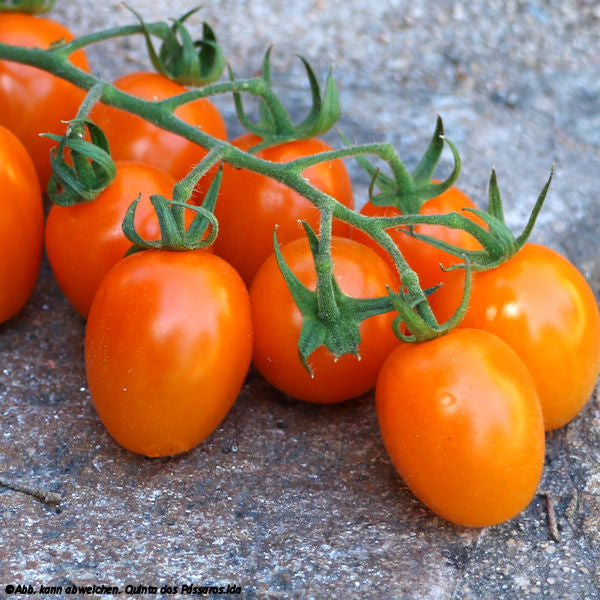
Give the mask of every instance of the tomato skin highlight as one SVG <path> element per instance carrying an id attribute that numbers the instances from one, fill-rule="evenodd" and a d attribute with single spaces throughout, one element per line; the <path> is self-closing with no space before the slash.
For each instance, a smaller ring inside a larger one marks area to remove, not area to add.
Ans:
<path id="1" fill-rule="evenodd" d="M 0 124 L 10 129 L 22 142 L 28 151 L 35 165 L 42 188 L 46 188 L 51 172 L 49 157 L 50 149 L 55 146 L 55 142 L 37 134 L 50 132 L 62 135 L 66 129 L 63 121 L 75 118 L 78 109 L 85 96 L 85 92 L 72 84 L 34 67 L 3 60 L 0 64 Z M 1 13 L 0 18 L 0 42 L 17 46 L 47 48 L 51 43 L 61 40 L 69 41 L 73 39 L 72 33 L 58 23 L 47 18 L 17 13 Z M 78 68 L 89 71 L 87 59 L 83 50 L 78 50 L 71 55 L 71 63 Z"/>
<path id="2" fill-rule="evenodd" d="M 415 496 L 440 516 L 456 524 L 472 527 L 481 527 L 504 522 L 518 515 L 532 501 L 542 474 L 545 444 L 542 414 L 534 384 L 526 368 L 514 351 L 497 337 L 481 330 L 459 329 L 434 340 L 416 345 L 402 344 L 390 356 L 381 369 L 376 388 L 376 408 L 385 447 L 396 469 Z"/>
<path id="3" fill-rule="evenodd" d="M 308 359 L 314 374 L 312 378 L 300 361 L 297 346 L 302 324 L 302 317 L 281 274 L 273 254 L 259 270 L 250 289 L 254 335 L 253 362 L 261 374 L 275 387 L 293 397 L 315 403 L 334 403 L 356 397 L 370 390 L 375 384 L 379 368 L 391 351 L 400 343 L 390 327 L 396 313 L 387 313 L 366 319 L 361 325 L 360 360 L 352 355 L 345 355 L 336 360 L 328 349 L 320 347 Z M 331 249 L 336 280 L 342 291 L 348 295 L 361 298 L 387 295 L 386 284 L 397 290 L 399 286 L 397 275 L 376 253 L 356 241 L 333 236 Z M 285 261 L 302 283 L 312 290 L 316 289 L 316 275 L 308 241 L 303 238 L 291 242 L 281 248 Z"/>
<path id="4" fill-rule="evenodd" d="M 202 251 L 175 252 L 162 250 L 147 250 L 132 255 L 119 262 L 106 276 L 99 288 L 91 308 L 86 330 L 85 349 L 86 372 L 91 396 L 100 418 L 113 438 L 126 449 L 149 456 L 167 456 L 187 451 L 208 437 L 225 417 L 237 397 L 249 368 L 252 345 L 251 320 L 248 293 L 242 280 L 232 267 L 215 255 Z"/>
<path id="5" fill-rule="evenodd" d="M 34 165 L 24 146 L 14 134 L 4 127 L 0 125 L 0 324 L 16 315 L 26 303 L 32 292 L 38 277 L 43 248 L 43 208 L 41 192 Z"/>
<path id="6" fill-rule="evenodd" d="M 101 127 L 108 138 L 113 159 L 143 162 L 167 171 L 177 180 L 183 179 L 206 155 L 207 151 L 193 142 L 171 132 L 165 131 L 139 117 L 113 107 L 97 104 L 92 111 L 91 118 Z M 187 91 L 183 86 L 158 73 L 141 71 L 127 74 L 114 81 L 113 85 L 119 89 L 134 96 L 147 100 L 160 101 Z M 227 138 L 226 126 L 219 112 L 212 102 L 206 99 L 199 99 L 178 108 L 175 113 L 178 117 L 206 133 L 223 140 Z M 208 178 L 204 176 L 203 180 L 208 190 Z"/>
<path id="7" fill-rule="evenodd" d="M 256 272 L 262 264 L 273 252 L 273 230 L 278 224 L 278 238 L 281 245 L 304 236 L 304 229 L 297 221 L 304 220 L 317 231 L 319 226 L 319 210 L 311 202 L 283 184 L 263 175 L 225 165 L 215 213 L 220 225 L 218 237 L 214 245 L 214 251 L 235 267 L 249 287 Z M 310 167 L 303 172 L 303 176 L 315 187 L 332 196 L 347 207 L 353 208 L 354 204 L 351 182 L 343 162 L 339 159 Z M 258 152 L 256 156 L 265 160 L 281 163 L 331 150 L 329 145 L 317 138 L 312 138 L 277 145 Z M 261 141 L 253 134 L 245 134 L 231 143 L 245 151 Z M 351 227 L 345 223 L 334 220 L 333 235 L 350 237 Z"/>
<path id="8" fill-rule="evenodd" d="M 433 287 L 447 279 L 446 273 L 440 268 L 440 263 L 445 268 L 461 262 L 458 258 L 425 242 L 412 237 L 396 228 L 386 230 L 394 241 L 411 267 L 418 275 L 421 286 L 425 289 Z M 468 196 L 456 187 L 451 187 L 443 193 L 424 202 L 419 214 L 426 215 L 444 214 L 451 212 L 460 212 L 465 208 L 477 208 Z M 481 250 L 481 245 L 474 237 L 462 230 L 452 229 L 437 225 L 416 225 L 414 229 L 416 233 L 428 235 L 467 250 Z M 368 201 L 360 211 L 363 215 L 375 217 L 393 217 L 401 214 L 396 207 L 379 207 Z M 392 264 L 392 259 L 386 251 L 362 231 L 355 229 L 352 237 L 371 247 Z M 483 221 L 468 211 L 463 215 L 482 226 Z"/>
<path id="9" fill-rule="evenodd" d="M 574 418 L 581 410 L 593 392 L 600 372 L 600 315 L 595 297 L 581 273 L 564 257 L 550 248 L 529 242 L 512 259 L 491 271 L 473 273 L 471 297 L 468 310 L 460 326 L 480 328 L 495 334 L 511 346 L 521 358 L 534 378 L 542 406 L 546 430 L 552 430 L 562 426 Z M 445 286 L 430 296 L 430 303 L 438 319 L 446 320 L 458 305 L 465 275 L 453 270 Z"/>
<path id="10" fill-rule="evenodd" d="M 116 162 L 117 173 L 114 181 L 93 201 L 66 207 L 54 205 L 49 212 L 45 232 L 46 251 L 55 276 L 65 296 L 83 317 L 87 317 L 94 295 L 102 279 L 114 264 L 123 258 L 132 245 L 122 232 L 122 223 L 129 206 L 141 193 L 141 199 L 136 212 L 136 230 L 145 239 L 160 239 L 160 230 L 158 220 L 149 198 L 154 193 L 170 198 L 176 180 L 167 173 L 149 165 L 133 162 Z M 185 215 L 193 218 L 193 214 Z"/>

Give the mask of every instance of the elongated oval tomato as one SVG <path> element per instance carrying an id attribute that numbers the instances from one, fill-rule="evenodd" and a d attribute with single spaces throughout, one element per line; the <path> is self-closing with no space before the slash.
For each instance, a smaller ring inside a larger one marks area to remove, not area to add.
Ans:
<path id="1" fill-rule="evenodd" d="M 50 132 L 63 135 L 65 127 L 63 121 L 74 118 L 85 95 L 84 91 L 71 84 L 37 68 L 3 60 L 0 64 L 0 123 L 15 133 L 27 149 L 34 163 L 42 188 L 46 188 L 51 171 L 49 156 L 50 149 L 56 143 L 38 134 Z M 61 40 L 69 41 L 74 38 L 70 31 L 58 23 L 47 18 L 17 13 L 1 13 L 0 18 L 0 42 L 17 46 L 47 48 L 51 43 Z M 85 71 L 89 70 L 87 59 L 83 50 L 77 50 L 70 58 L 72 64 Z"/>
<path id="2" fill-rule="evenodd" d="M 489 331 L 507 342 L 519 355 L 533 376 L 539 395 L 547 431 L 557 428 L 572 420 L 583 407 L 591 395 L 600 371 L 600 316 L 594 295 L 581 273 L 564 257 L 547 247 L 529 242 L 512 259 L 492 270 L 473 274 L 470 305 L 460 327 L 473 327 Z M 464 273 L 452 270 L 445 285 L 430 297 L 431 306 L 439 320 L 446 320 L 458 306 L 464 284 Z"/>
<path id="3" fill-rule="evenodd" d="M 109 140 L 112 157 L 116 160 L 124 160 L 144 162 L 167 171 L 177 180 L 183 179 L 208 152 L 193 142 L 175 134 L 161 129 L 139 117 L 118 109 L 97 103 L 90 116 L 103 130 Z M 133 72 L 125 75 L 112 82 L 117 88 L 134 96 L 147 100 L 160 101 L 187 91 L 183 86 L 158 73 L 146 72 Z M 178 108 L 175 113 L 179 118 L 209 134 L 220 139 L 226 139 L 227 135 L 225 124 L 216 107 L 208 99 L 199 99 Z"/>
<path id="4" fill-rule="evenodd" d="M 509 520 L 521 512 L 533 498 L 541 476 L 544 459 L 544 433 L 542 415 L 534 383 L 524 364 L 510 347 L 492 334 L 475 329 L 460 329 L 440 338 L 417 345 L 402 344 L 389 357 L 381 369 L 376 388 L 376 409 L 385 446 L 395 467 L 416 497 L 442 517 L 460 525 L 482 527 Z"/>
<path id="5" fill-rule="evenodd" d="M 273 252 L 273 230 L 278 224 L 278 237 L 281 245 L 304 236 L 304 230 L 298 221 L 305 220 L 316 230 L 319 225 L 319 211 L 310 201 L 281 183 L 262 175 L 225 165 L 215 214 L 219 222 L 219 235 L 214 245 L 214 251 L 233 265 L 240 273 L 248 286 L 261 265 Z M 303 175 L 312 185 L 333 197 L 346 206 L 353 208 L 354 202 L 350 178 L 342 161 L 338 159 L 317 165 L 304 170 Z M 281 163 L 331 150 L 330 146 L 316 138 L 285 143 L 258 152 L 256 156 L 265 160 Z M 231 143 L 245 151 L 260 142 L 260 138 L 252 134 L 245 134 Z M 351 229 L 346 223 L 334 221 L 333 231 L 335 235 L 350 237 Z"/>
<path id="6" fill-rule="evenodd" d="M 273 254 L 259 270 L 250 289 L 253 323 L 255 335 L 253 361 L 258 370 L 273 386 L 294 397 L 316 403 L 330 403 L 343 401 L 361 395 L 374 387 L 379 369 L 388 355 L 399 342 L 390 327 L 395 314 L 387 313 L 368 318 L 361 325 L 360 359 L 350 353 L 337 359 L 324 347 L 319 348 L 307 359 L 313 370 L 313 378 L 306 370 L 298 357 L 298 341 L 302 324 L 302 317 L 281 274 Z M 331 248 L 336 281 L 343 292 L 349 296 L 361 298 L 387 296 L 386 284 L 397 291 L 399 284 L 397 275 L 373 250 L 353 240 L 333 236 Z M 316 289 L 316 273 L 308 242 L 305 238 L 293 241 L 282 247 L 281 251 L 288 266 L 304 285 L 311 289 Z"/>
<path id="7" fill-rule="evenodd" d="M 93 201 L 65 207 L 55 205 L 51 209 L 47 219 L 45 235 L 47 254 L 54 273 L 65 296 L 83 317 L 87 317 L 95 292 L 102 279 L 114 264 L 124 257 L 131 244 L 122 231 L 122 223 L 129 205 L 141 194 L 141 199 L 136 212 L 136 229 L 143 238 L 154 240 L 160 237 L 159 223 L 149 198 L 153 194 L 158 194 L 170 199 L 176 181 L 168 173 L 146 164 L 124 161 L 116 163 L 117 173 L 114 181 Z M 186 213 L 188 219 L 194 216 Z"/>
<path id="8" fill-rule="evenodd" d="M 220 258 L 204 251 L 177 252 L 162 250 L 146 250 L 132 255 L 119 262 L 103 280 L 94 299 L 87 324 L 85 343 L 85 364 L 90 393 L 101 420 L 117 442 L 131 451 L 149 456 L 167 456 L 187 451 L 209 436 L 224 418 L 236 399 L 248 370 L 251 356 L 252 336 L 249 300 L 245 285 L 233 268 Z"/>
<path id="9" fill-rule="evenodd" d="M 400 227 L 387 230 L 411 267 L 418 274 L 421 285 L 425 290 L 445 281 L 447 276 L 440 265 L 445 268 L 461 262 L 458 258 L 425 242 L 412 237 L 402 232 Z M 475 204 L 462 191 L 454 186 L 443 193 L 425 202 L 420 210 L 420 214 L 427 215 L 443 214 L 451 212 L 459 212 L 465 208 L 475 208 Z M 481 245 L 474 237 L 462 230 L 448 228 L 438 225 L 416 225 L 414 229 L 416 233 L 428 235 L 466 250 L 481 250 Z M 401 214 L 395 207 L 379 207 L 368 201 L 360 211 L 363 215 L 378 217 L 393 217 Z M 391 259 L 384 249 L 360 230 L 353 230 L 353 237 L 371 247 L 392 263 Z M 466 211 L 463 215 L 482 225 L 480 218 Z"/>
<path id="10" fill-rule="evenodd" d="M 22 143 L 7 129 L 0 125 L 0 324 L 18 313 L 27 301 L 36 283 L 43 251 L 43 214 L 42 195 L 33 163 Z"/>

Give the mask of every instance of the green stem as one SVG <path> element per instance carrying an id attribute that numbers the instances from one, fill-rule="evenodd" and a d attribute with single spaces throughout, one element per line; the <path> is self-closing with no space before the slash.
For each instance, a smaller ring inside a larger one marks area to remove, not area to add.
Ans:
<path id="1" fill-rule="evenodd" d="M 288 168 L 300 173 L 312 166 L 325 162 L 337 159 L 353 157 L 366 154 L 373 154 L 386 161 L 391 167 L 395 160 L 394 156 L 396 153 L 394 148 L 391 144 L 385 143 L 371 143 L 346 147 L 299 158 L 285 163 Z"/>
<path id="2" fill-rule="evenodd" d="M 331 323 L 336 321 L 339 317 L 340 313 L 335 294 L 333 282 L 333 265 L 331 253 L 331 243 L 333 219 L 333 208 L 328 204 L 321 208 L 320 231 L 320 236 L 317 254 L 315 258 L 315 266 L 317 277 L 317 300 L 318 314 L 321 321 L 325 323 Z"/>
<path id="3" fill-rule="evenodd" d="M 89 90 L 79 108 L 75 120 L 86 120 L 95 104 L 100 101 L 107 85 L 102 82 L 98 82 Z"/>
<path id="4" fill-rule="evenodd" d="M 223 148 L 214 148 L 204 157 L 184 179 L 176 183 L 173 190 L 173 202 L 170 204 L 174 204 L 173 214 L 177 224 L 182 230 L 185 230 L 185 204 L 190 198 L 199 180 L 216 164 L 221 160 L 223 153 Z"/>
<path id="5" fill-rule="evenodd" d="M 145 34 L 144 26 L 140 24 L 132 25 L 122 26 L 91 33 L 80 36 L 70 41 L 56 45 L 51 50 L 55 53 L 68 56 L 77 50 L 81 49 L 93 44 L 120 37 L 136 34 Z M 168 27 L 164 22 L 149 23 L 145 27 L 150 33 L 162 37 L 162 35 Z"/>
<path id="6" fill-rule="evenodd" d="M 190 90 L 174 96 L 156 102 L 155 104 L 163 107 L 173 113 L 179 107 L 183 105 L 199 99 L 217 95 L 235 92 L 245 92 L 258 97 L 264 97 L 265 89 L 263 81 L 257 78 L 241 80 L 211 84 L 199 89 Z"/>

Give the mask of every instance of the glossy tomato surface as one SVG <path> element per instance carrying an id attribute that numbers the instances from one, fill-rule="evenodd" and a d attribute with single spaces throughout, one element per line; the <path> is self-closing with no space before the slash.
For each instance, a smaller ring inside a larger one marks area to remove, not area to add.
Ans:
<path id="1" fill-rule="evenodd" d="M 43 209 L 41 192 L 34 166 L 25 148 L 15 135 L 0 125 L 0 323 L 16 315 L 24 305 L 32 292 L 37 279 L 43 250 Z"/>
<path id="2" fill-rule="evenodd" d="M 579 271 L 564 257 L 548 247 L 529 243 L 510 260 L 493 270 L 473 274 L 471 298 L 468 310 L 460 327 L 474 327 L 487 330 L 507 342 L 519 355 L 533 376 L 540 398 L 547 430 L 558 428 L 573 419 L 587 402 L 597 381 L 600 370 L 600 317 L 596 300 L 589 286 Z M 458 305 L 464 283 L 464 274 L 454 271 L 445 286 L 430 296 L 431 305 L 439 320 L 446 320 Z"/>
<path id="3" fill-rule="evenodd" d="M 461 329 L 423 344 L 403 344 L 392 353 L 381 369 L 376 388 L 376 407 L 383 440 L 392 461 L 402 478 L 417 498 L 442 517 L 460 525 L 479 527 L 500 523 L 518 515 L 532 500 L 540 480 L 544 459 L 544 433 L 542 415 L 534 383 L 524 364 L 510 347 L 495 336 L 481 330 Z"/>
<path id="4" fill-rule="evenodd" d="M 252 344 L 251 317 L 247 290 L 242 280 L 232 267 L 215 255 L 202 251 L 177 252 L 149 250 L 134 254 L 119 262 L 104 279 L 93 302 L 86 329 L 85 361 L 90 393 L 101 420 L 117 442 L 131 451 L 149 456 L 167 456 L 187 451 L 208 437 L 228 413 L 240 390 L 249 367 Z"/>
<path id="5" fill-rule="evenodd" d="M 97 104 L 91 114 L 94 121 L 103 129 L 109 141 L 112 157 L 116 160 L 126 160 L 143 162 L 167 171 L 177 180 L 183 179 L 208 152 L 193 142 L 175 134 L 161 129 L 139 117 L 106 105 Z M 125 75 L 112 82 L 117 88 L 134 96 L 151 101 L 160 101 L 187 91 L 184 87 L 160 74 L 151 72 L 133 72 Z M 178 108 L 175 113 L 179 118 L 213 136 L 223 140 L 227 137 L 225 124 L 217 108 L 208 99 L 199 99 Z"/>
<path id="6" fill-rule="evenodd" d="M 278 225 L 277 235 L 281 244 L 304 236 L 304 230 L 298 221 L 305 220 L 317 231 L 319 226 L 319 211 L 312 203 L 288 187 L 268 177 L 226 165 L 223 172 L 223 178 L 215 213 L 219 221 L 219 235 L 214 245 L 215 253 L 223 257 L 239 271 L 246 283 L 250 285 L 256 272 L 261 265 L 273 252 L 273 229 Z M 346 206 L 353 207 L 354 203 L 350 178 L 342 161 L 338 159 L 310 167 L 303 172 L 303 176 L 315 187 L 332 196 Z M 281 163 L 331 150 L 330 146 L 318 139 L 314 138 L 278 145 L 258 152 L 257 157 L 270 161 Z M 245 151 L 261 140 L 252 134 L 245 134 L 231 143 Z M 344 223 L 336 221 L 333 228 L 334 235 L 350 236 L 350 227 Z"/>
<path id="7" fill-rule="evenodd" d="M 446 280 L 447 275 L 439 266 L 446 268 L 461 261 L 454 256 L 425 242 L 409 236 L 398 228 L 388 229 L 388 232 L 413 270 L 418 274 L 421 286 L 425 289 L 433 287 Z M 444 193 L 425 202 L 419 214 L 428 215 L 443 214 L 451 212 L 459 212 L 464 208 L 475 208 L 475 204 L 458 188 L 452 187 Z M 437 225 L 416 225 L 414 229 L 416 233 L 431 236 L 466 250 L 481 250 L 481 245 L 473 236 L 459 229 L 452 229 Z M 402 214 L 394 207 L 379 207 L 368 201 L 360 211 L 363 215 L 378 217 L 393 217 Z M 375 249 L 379 253 L 392 263 L 391 259 L 384 249 L 365 234 L 358 230 L 354 230 L 353 237 Z M 481 219 L 466 211 L 463 215 L 482 225 Z"/>
<path id="8" fill-rule="evenodd" d="M 124 235 L 122 225 L 127 210 L 141 193 L 141 199 L 136 212 L 136 230 L 145 239 L 153 240 L 161 238 L 159 224 L 149 196 L 156 193 L 170 199 L 175 182 L 174 178 L 164 171 L 145 164 L 125 161 L 116 163 L 117 173 L 114 181 L 93 201 L 66 207 L 56 205 L 51 208 L 46 225 L 45 238 L 47 254 L 54 273 L 61 288 L 66 297 L 82 316 L 87 317 L 96 290 L 102 279 L 114 264 L 124 257 L 132 244 Z"/>
<path id="9" fill-rule="evenodd" d="M 302 317 L 281 274 L 273 254 L 259 270 L 250 289 L 253 322 L 255 335 L 253 361 L 260 373 L 274 386 L 290 396 L 316 403 L 330 403 L 343 401 L 363 394 L 373 387 L 380 367 L 389 354 L 399 343 L 390 326 L 396 313 L 387 313 L 366 319 L 361 325 L 360 361 L 355 355 L 344 355 L 337 360 L 325 347 L 319 348 L 308 358 L 314 377 L 307 372 L 298 356 L 298 341 L 302 324 Z M 386 284 L 397 291 L 399 285 L 397 276 L 387 263 L 369 248 L 353 240 L 336 237 L 332 239 L 332 254 L 335 278 L 342 291 L 349 296 L 361 298 L 387 296 Z M 282 253 L 287 264 L 304 285 L 311 289 L 316 288 L 316 274 L 307 239 L 298 239 L 282 247 Z"/>
<path id="10" fill-rule="evenodd" d="M 55 142 L 38 135 L 49 132 L 61 135 L 65 133 L 65 125 L 62 121 L 74 118 L 86 93 L 73 85 L 34 67 L 3 60 L 0 64 L 0 123 L 13 131 L 26 147 L 35 165 L 42 188 L 45 189 L 51 172 L 49 153 Z M 0 42 L 17 46 L 48 48 L 51 43 L 61 40 L 70 41 L 73 37 L 70 31 L 58 23 L 46 18 L 17 13 L 1 13 L 0 18 Z M 81 49 L 71 55 L 71 63 L 84 70 L 89 71 L 86 56 Z"/>

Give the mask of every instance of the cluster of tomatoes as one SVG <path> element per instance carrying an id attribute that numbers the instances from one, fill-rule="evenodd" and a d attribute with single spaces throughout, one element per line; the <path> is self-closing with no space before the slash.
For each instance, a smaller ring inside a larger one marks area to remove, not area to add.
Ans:
<path id="1" fill-rule="evenodd" d="M 514 257 L 494 269 L 473 274 L 469 306 L 460 326 L 444 336 L 417 345 L 399 341 L 391 327 L 396 314 L 384 313 L 362 321 L 359 354 L 334 357 L 324 345 L 309 356 L 310 373 L 297 354 L 302 319 L 273 253 L 273 230 L 276 225 L 282 256 L 293 273 L 308 289 L 316 286 L 315 260 L 299 220 L 319 228 L 319 209 L 295 191 L 263 175 L 225 165 L 215 211 L 220 234 L 211 248 L 184 252 L 153 248 L 124 257 L 131 244 L 120 227 L 132 201 L 141 197 L 135 217 L 136 230 L 146 239 L 159 239 L 161 230 L 149 196 L 171 197 L 174 187 L 207 153 L 197 145 L 116 108 L 97 104 L 90 118 L 105 131 L 116 166 L 116 178 L 95 200 L 71 206 L 53 206 L 44 225 L 40 186 L 48 183 L 50 141 L 38 132 L 64 132 L 62 121 L 73 117 L 85 94 L 78 88 L 36 68 L 3 61 L 0 65 L 0 285 L 0 321 L 7 321 L 23 307 L 35 283 L 44 245 L 52 268 L 66 297 L 86 320 L 85 360 L 89 389 L 98 414 L 112 436 L 125 448 L 151 457 L 185 452 L 209 436 L 225 417 L 239 393 L 251 361 L 267 380 L 285 393 L 310 402 L 329 403 L 351 399 L 375 388 L 376 406 L 384 442 L 394 464 L 415 495 L 444 518 L 468 526 L 485 526 L 512 518 L 530 503 L 540 479 L 544 460 L 544 431 L 560 427 L 574 418 L 591 395 L 600 370 L 600 317 L 593 293 L 574 265 L 549 248 L 527 243 Z M 331 245 L 334 277 L 341 291 L 354 298 L 380 297 L 402 286 L 388 255 L 366 235 L 336 220 Z M 398 229 L 389 232 L 426 289 L 444 283 L 428 299 L 439 322 L 447 321 L 459 305 L 465 285 L 465 270 L 441 270 L 459 259 Z M 57 39 L 71 40 L 71 33 L 49 19 L 18 14 L 0 15 L 0 42 L 14 45 L 47 47 Z M 351 183 L 342 160 L 336 158 L 311 167 L 302 174 L 311 184 L 351 209 L 354 205 Z M 182 86 L 157 73 L 136 72 L 115 81 L 114 86 L 142 99 L 161 100 L 185 91 Z M 228 139 L 224 122 L 211 101 L 200 98 L 177 109 L 177 116 L 218 139 Z M 256 157 L 280 163 L 329 150 L 325 143 L 313 137 L 260 149 Z M 475 206 L 459 189 L 452 188 L 422 205 L 421 214 L 447 213 Z M 471 251 L 481 246 L 467 232 L 420 224 L 414 230 Z M 398 209 L 367 203 L 360 211 L 367 216 L 399 215 Z M 261 141 L 252 133 L 230 142 L 244 151 Z M 86 57 L 80 49 L 69 60 L 87 71 Z M 200 182 L 195 196 L 202 197 L 214 172 Z"/>

